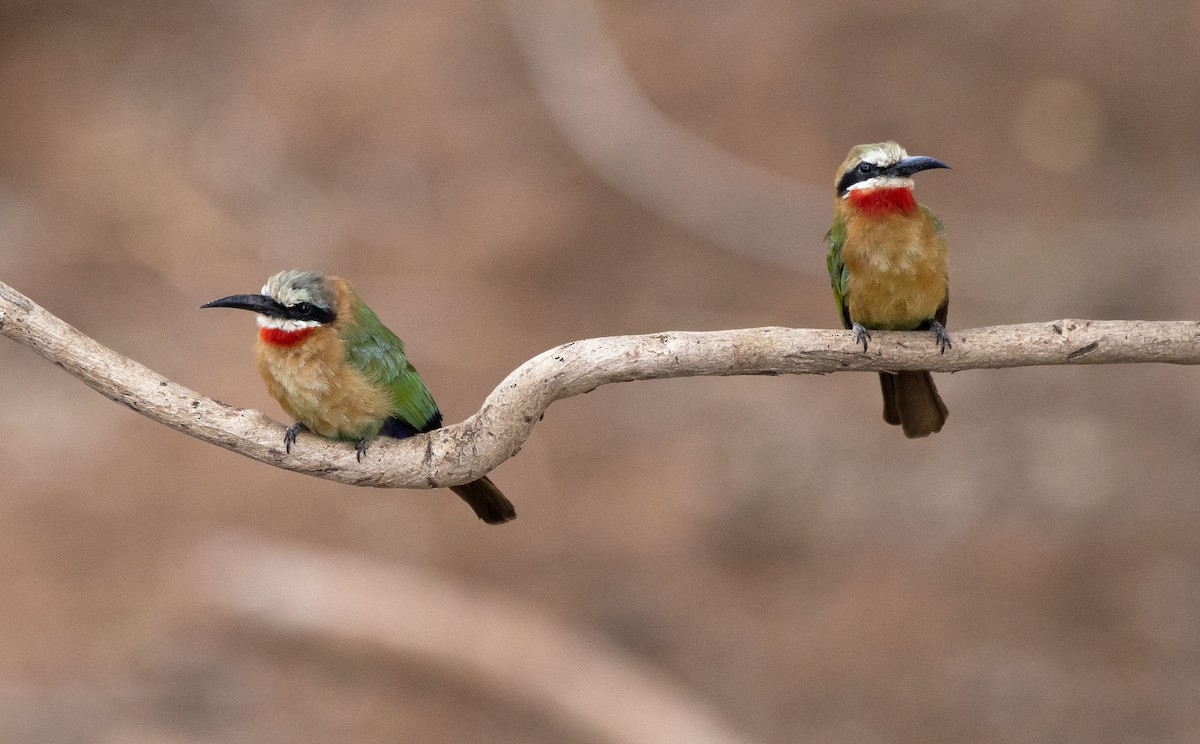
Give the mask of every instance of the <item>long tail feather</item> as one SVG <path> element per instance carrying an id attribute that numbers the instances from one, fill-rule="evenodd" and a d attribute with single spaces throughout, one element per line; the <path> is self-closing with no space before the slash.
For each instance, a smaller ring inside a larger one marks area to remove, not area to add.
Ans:
<path id="1" fill-rule="evenodd" d="M 513 505 L 494 484 L 487 476 L 466 484 L 451 487 L 452 491 L 465 501 L 482 521 L 489 524 L 501 524 L 515 519 L 517 515 Z"/>
<path id="2" fill-rule="evenodd" d="M 948 416 L 948 410 L 937 391 L 929 371 L 903 371 L 893 374 L 881 373 L 880 378 L 884 401 L 884 418 L 889 424 L 901 426 L 906 437 L 915 438 L 928 436 L 941 430 Z"/>

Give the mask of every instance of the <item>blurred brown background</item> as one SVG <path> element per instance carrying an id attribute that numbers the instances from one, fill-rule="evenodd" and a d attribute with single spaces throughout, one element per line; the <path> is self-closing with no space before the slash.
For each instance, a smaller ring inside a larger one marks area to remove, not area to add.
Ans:
<path id="1" fill-rule="evenodd" d="M 268 274 L 294 265 L 347 276 L 407 346 L 450 422 L 464 419 L 518 363 L 562 341 L 599 335 L 769 325 L 836 327 L 821 241 L 830 219 L 833 171 L 852 144 L 890 138 L 955 168 L 919 176 L 918 196 L 946 221 L 952 249 L 951 329 L 1068 317 L 1170 319 L 1196 317 L 1200 219 L 1200 7 L 1197 3 L 1027 2 L 620 2 L 428 0 L 404 3 L 0 3 L 0 278 L 102 342 L 199 391 L 283 418 L 253 371 L 249 314 L 195 309 L 216 296 L 256 290 Z M 952 416 L 940 436 L 910 442 L 882 422 L 874 376 L 679 380 L 611 386 L 553 406 L 521 453 L 493 474 L 521 512 L 515 524 L 486 528 L 449 492 L 359 490 L 269 468 L 170 431 L 100 397 L 23 347 L 0 341 L 0 740 L 7 742 L 618 742 L 522 687 L 479 676 L 476 662 L 505 649 L 469 643 L 458 660 L 348 632 L 333 622 L 303 631 L 237 613 L 201 586 L 213 540 L 231 533 L 323 560 L 331 550 L 412 572 L 470 598 L 495 591 L 526 624 L 533 649 L 542 623 L 651 676 L 749 742 L 1190 742 L 1200 740 L 1199 382 L 1193 369 L 1145 366 L 971 372 L 938 378 Z M 469 629 L 490 624 L 486 609 L 454 615 Z M 368 595 L 359 614 L 394 628 Z M 584 701 L 616 721 L 618 701 Z"/>

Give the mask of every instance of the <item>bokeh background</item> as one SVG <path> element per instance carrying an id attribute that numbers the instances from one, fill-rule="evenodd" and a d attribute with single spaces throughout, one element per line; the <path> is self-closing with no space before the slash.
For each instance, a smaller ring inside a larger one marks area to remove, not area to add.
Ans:
<path id="1" fill-rule="evenodd" d="M 0 341 L 0 737 L 12 742 L 639 742 L 637 731 L 603 731 L 553 697 L 581 650 L 667 689 L 698 715 L 755 742 L 1191 742 L 1200 740 L 1200 395 L 1194 370 L 1161 366 L 1024 369 L 939 376 L 952 416 L 941 435 L 911 442 L 883 423 L 874 375 L 660 381 L 612 386 L 554 405 L 519 455 L 492 473 L 521 512 L 514 524 L 486 528 L 449 492 L 356 489 L 276 470 L 167 430 L 99 396 L 23 347 Z M 464 419 L 517 364 L 561 342 L 600 335 L 774 325 L 836 327 L 821 241 L 830 219 L 834 170 L 852 144 L 891 138 L 955 167 L 918 176 L 918 196 L 945 220 L 952 248 L 950 329 L 1064 318 L 1195 318 L 1200 270 L 1200 6 L 1195 2 L 905 2 L 462 0 L 343 2 L 0 2 L 0 278 L 95 338 L 195 390 L 283 418 L 253 371 L 249 314 L 196 309 L 214 297 L 257 289 L 268 274 L 294 265 L 347 276 L 406 344 L 450 422 Z M 345 583 L 374 632 L 328 617 L 299 628 L 267 605 L 247 615 L 245 582 L 264 581 L 255 553 L 275 557 L 273 588 L 323 606 L 329 586 L 306 586 L 301 561 L 361 560 L 371 581 Z M 401 610 L 411 623 L 454 616 L 464 645 L 456 656 L 390 617 Z M 566 665 L 505 670 L 504 653 L 538 648 L 552 628 Z M 483 643 L 500 602 L 511 620 L 511 643 Z M 599 718 L 623 722 L 625 700 L 590 693 Z"/>

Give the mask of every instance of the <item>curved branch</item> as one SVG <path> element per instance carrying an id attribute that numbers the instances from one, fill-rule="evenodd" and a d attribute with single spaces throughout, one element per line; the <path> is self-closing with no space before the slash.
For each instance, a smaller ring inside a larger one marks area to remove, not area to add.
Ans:
<path id="1" fill-rule="evenodd" d="M 587 393 L 601 385 L 638 380 L 703 376 L 799 374 L 922 369 L 938 372 L 1048 365 L 1142 363 L 1200 364 L 1200 323 L 1193 321 L 1105 321 L 1071 320 L 991 327 L 952 332 L 953 348 L 941 355 L 926 333 L 873 332 L 869 353 L 863 353 L 847 331 L 771 327 L 703 332 L 675 332 L 590 339 L 566 343 L 530 359 L 508 375 L 486 399 L 481 410 L 462 422 L 411 439 L 379 441 L 359 463 L 352 446 L 304 435 L 289 456 L 283 450 L 284 427 L 257 411 L 229 406 L 179 385 L 95 341 L 0 282 L 0 333 L 30 348 L 107 397 L 186 434 L 274 466 L 351 485 L 432 489 L 469 482 L 487 473 L 518 452 L 544 411 L 555 401 Z"/>
<path id="2" fill-rule="evenodd" d="M 506 0 L 502 5 L 533 82 L 556 128 L 574 150 L 605 182 L 669 221 L 732 252 L 804 273 L 792 258 L 798 235 L 812 234 L 815 243 L 829 223 L 828 190 L 792 179 L 740 158 L 700 138 L 657 109 L 631 77 L 606 32 L 594 3 L 556 0 Z"/>
<path id="3" fill-rule="evenodd" d="M 754 741 L 739 733 L 702 697 L 602 636 L 570 625 L 491 586 L 466 584 L 416 566 L 384 563 L 362 556 L 276 542 L 248 533 L 228 532 L 202 542 L 194 551 L 184 596 L 277 631 L 371 644 L 379 653 L 434 661 L 440 670 L 512 704 L 535 706 L 580 735 L 580 740 L 625 744 L 749 744 Z"/>

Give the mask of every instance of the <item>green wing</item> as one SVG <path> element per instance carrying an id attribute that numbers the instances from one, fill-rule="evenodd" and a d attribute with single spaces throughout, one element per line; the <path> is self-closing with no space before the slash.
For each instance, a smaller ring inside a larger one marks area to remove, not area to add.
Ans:
<path id="1" fill-rule="evenodd" d="M 842 259 L 842 250 L 846 237 L 846 229 L 844 223 L 840 220 L 836 220 L 826 236 L 826 240 L 829 246 L 827 258 L 827 266 L 839 315 L 845 328 L 850 328 L 852 324 L 847 305 L 847 292 L 848 274 L 847 269 Z"/>
<path id="2" fill-rule="evenodd" d="M 935 229 L 938 234 L 944 236 L 944 226 L 941 220 L 935 215 L 924 205 L 919 205 L 925 215 L 933 224 Z"/>
<path id="3" fill-rule="evenodd" d="M 440 427 L 441 415 L 428 389 L 405 354 L 403 341 L 384 325 L 369 307 L 358 300 L 355 321 L 344 326 L 342 336 L 346 345 L 348 362 L 372 381 L 391 390 L 392 417 L 413 430 L 408 434 Z M 384 433 L 392 434 L 396 427 L 385 426 Z"/>
<path id="4" fill-rule="evenodd" d="M 921 204 L 921 208 L 926 216 L 933 224 L 938 235 L 944 239 L 945 234 L 943 222 L 925 206 Z M 947 287 L 947 294 L 941 305 L 937 310 L 935 314 L 936 320 L 944 325 L 947 323 L 949 297 Z"/>

